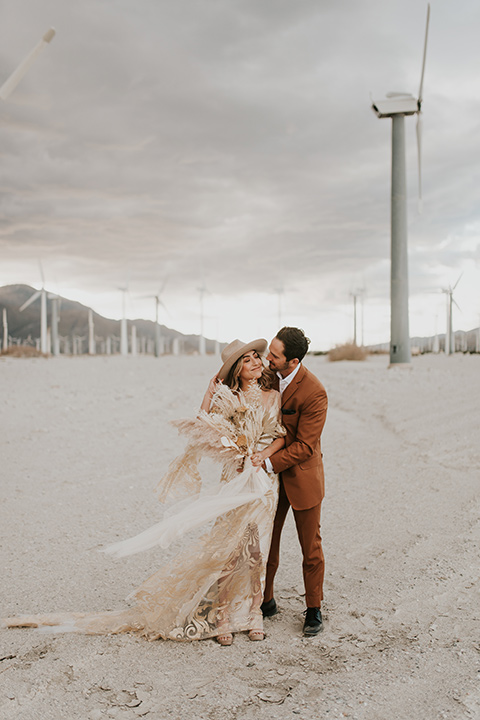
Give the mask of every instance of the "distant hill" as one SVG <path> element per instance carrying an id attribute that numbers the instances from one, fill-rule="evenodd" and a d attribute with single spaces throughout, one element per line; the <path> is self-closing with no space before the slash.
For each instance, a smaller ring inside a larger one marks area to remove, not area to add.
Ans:
<path id="1" fill-rule="evenodd" d="M 35 346 L 37 340 L 40 336 L 40 297 L 22 312 L 18 310 L 37 290 L 27 285 L 10 285 L 0 287 L 0 324 L 2 320 L 3 307 L 7 312 L 9 342 L 15 344 L 27 344 Z M 60 352 L 71 352 L 74 346 L 79 353 L 88 352 L 88 307 L 78 302 L 60 297 L 58 334 L 61 340 Z M 94 330 L 97 343 L 97 352 L 105 352 L 107 338 L 111 338 L 109 342 L 113 352 L 117 351 L 120 333 L 120 321 L 107 318 L 93 311 Z M 176 340 L 181 353 L 190 354 L 198 351 L 199 343 L 199 335 L 186 335 L 160 324 L 160 331 L 165 353 L 171 353 L 174 340 Z M 132 325 L 135 325 L 139 352 L 153 352 L 155 333 L 155 322 L 143 319 L 126 320 L 130 338 Z M 215 353 L 215 340 L 205 339 L 206 353 Z M 48 328 L 51 324 L 51 301 L 47 305 Z M 0 344 L 4 336 L 0 327 Z"/>

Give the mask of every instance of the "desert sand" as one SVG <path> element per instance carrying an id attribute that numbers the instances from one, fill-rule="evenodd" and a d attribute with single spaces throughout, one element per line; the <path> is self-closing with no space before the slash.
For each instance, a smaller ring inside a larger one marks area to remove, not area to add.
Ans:
<path id="1" fill-rule="evenodd" d="M 388 368 L 388 357 L 371 357 L 365 362 L 328 363 L 323 357 L 307 357 L 306 364 L 325 383 L 331 403 L 323 439 L 327 494 L 322 510 L 322 533 L 327 564 L 323 633 L 312 640 L 302 638 L 303 589 L 300 551 L 291 517 L 285 529 L 276 593 L 280 614 L 266 621 L 267 638 L 257 644 L 238 634 L 232 647 L 221 647 L 213 640 L 189 643 L 151 642 L 132 635 L 97 637 L 74 634 L 54 635 L 28 629 L 0 629 L 0 717 L 4 720 L 97 720 L 104 718 L 161 720 L 186 718 L 224 720 L 263 718 L 399 720 L 480 718 L 479 500 L 480 496 L 480 355 L 430 356 L 415 357 L 410 368 Z M 162 563 L 167 553 L 156 548 L 130 558 L 114 560 L 97 551 L 105 545 L 132 535 L 157 521 L 162 513 L 152 489 L 184 442 L 168 421 L 195 413 L 208 381 L 220 364 L 215 357 L 137 357 L 0 359 L 1 586 L 0 616 L 57 611 L 93 611 L 125 607 L 124 598 Z"/>

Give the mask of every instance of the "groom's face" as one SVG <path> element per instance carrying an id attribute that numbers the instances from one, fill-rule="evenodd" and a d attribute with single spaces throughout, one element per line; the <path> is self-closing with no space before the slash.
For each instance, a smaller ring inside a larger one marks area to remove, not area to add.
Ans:
<path id="1" fill-rule="evenodd" d="M 276 337 L 271 342 L 269 348 L 269 354 L 267 355 L 267 359 L 270 369 L 275 372 L 279 372 L 284 377 L 290 374 L 295 368 L 297 361 L 295 360 L 287 361 L 284 351 L 285 350 L 283 342 Z"/>

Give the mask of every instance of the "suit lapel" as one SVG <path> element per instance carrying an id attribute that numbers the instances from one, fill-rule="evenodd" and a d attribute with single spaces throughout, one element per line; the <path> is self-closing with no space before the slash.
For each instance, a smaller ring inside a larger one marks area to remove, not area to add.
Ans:
<path id="1" fill-rule="evenodd" d="M 305 367 L 302 365 L 298 371 L 294 379 L 292 380 L 283 393 L 281 400 L 282 407 L 288 402 L 295 392 L 303 378 L 305 377 L 306 371 Z"/>

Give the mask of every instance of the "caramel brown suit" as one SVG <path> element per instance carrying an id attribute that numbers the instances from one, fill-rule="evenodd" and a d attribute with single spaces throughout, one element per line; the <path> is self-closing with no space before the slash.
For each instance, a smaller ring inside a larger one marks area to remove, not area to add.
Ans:
<path id="1" fill-rule="evenodd" d="M 319 607 L 323 596 L 324 561 L 320 533 L 320 514 L 321 502 L 324 496 L 324 474 L 320 439 L 326 418 L 328 402 L 325 389 L 316 376 L 301 365 L 296 375 L 282 394 L 282 422 L 287 431 L 285 447 L 270 457 L 274 471 L 279 474 L 280 482 L 279 502 L 275 519 L 271 546 L 268 561 L 264 600 L 269 601 L 273 596 L 273 583 L 279 560 L 280 536 L 288 510 L 292 507 L 303 555 L 303 570 L 307 607 Z"/>

